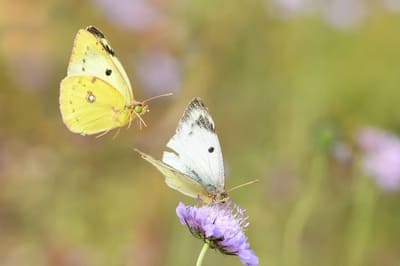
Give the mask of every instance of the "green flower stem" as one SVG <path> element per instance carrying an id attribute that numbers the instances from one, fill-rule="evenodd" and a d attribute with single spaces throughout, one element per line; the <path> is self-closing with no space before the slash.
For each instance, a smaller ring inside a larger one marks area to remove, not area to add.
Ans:
<path id="1" fill-rule="evenodd" d="M 300 257 L 301 249 L 301 238 L 303 230 L 317 202 L 321 192 L 321 184 L 325 176 L 324 170 L 326 167 L 326 158 L 322 155 L 315 155 L 312 159 L 309 172 L 306 174 L 310 177 L 308 185 L 289 216 L 284 230 L 282 252 L 282 265 L 287 266 L 294 266 L 301 265 L 301 255 Z"/>
<path id="2" fill-rule="evenodd" d="M 352 203 L 353 210 L 349 230 L 348 258 L 347 266 L 357 266 L 364 265 L 365 261 L 364 260 L 366 254 L 368 242 L 369 242 L 373 220 L 374 211 L 376 202 L 376 191 L 373 182 L 370 177 L 360 174 L 356 179 L 352 189 L 354 189 Z"/>
<path id="3" fill-rule="evenodd" d="M 206 242 L 203 247 L 200 253 L 196 263 L 196 266 L 202 266 L 203 260 L 207 251 L 208 250 L 210 246 L 209 247 L 209 243 Z"/>

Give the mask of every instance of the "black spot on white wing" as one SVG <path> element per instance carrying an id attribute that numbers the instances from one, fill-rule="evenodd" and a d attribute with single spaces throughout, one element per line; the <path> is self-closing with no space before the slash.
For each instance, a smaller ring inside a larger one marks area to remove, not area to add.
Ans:
<path id="1" fill-rule="evenodd" d="M 112 70 L 110 69 L 106 69 L 105 73 L 108 77 L 109 76 L 112 74 Z"/>
<path id="2" fill-rule="evenodd" d="M 209 153 L 212 153 L 214 151 L 214 147 L 209 147 L 208 150 Z"/>

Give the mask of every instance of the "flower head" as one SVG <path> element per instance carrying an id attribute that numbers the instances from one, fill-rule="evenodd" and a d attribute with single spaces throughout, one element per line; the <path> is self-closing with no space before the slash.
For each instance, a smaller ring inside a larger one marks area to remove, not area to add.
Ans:
<path id="1" fill-rule="evenodd" d="M 181 223 L 187 225 L 190 231 L 195 237 L 203 239 L 211 248 L 215 248 L 228 255 L 238 255 L 243 265 L 252 266 L 258 265 L 258 258 L 255 254 L 254 251 L 249 249 L 250 246 L 244 233 L 249 224 L 247 221 L 248 217 L 244 215 L 244 210 L 235 205 L 233 207 L 231 201 L 214 203 L 200 207 L 192 206 L 187 206 L 180 202 L 176 210 L 176 211 Z"/>
<path id="2" fill-rule="evenodd" d="M 400 138 L 388 132 L 373 128 L 366 128 L 361 130 L 357 136 L 358 143 L 364 153 L 364 159 L 363 164 L 365 172 L 374 177 L 377 183 L 382 189 L 392 191 L 400 189 Z"/>

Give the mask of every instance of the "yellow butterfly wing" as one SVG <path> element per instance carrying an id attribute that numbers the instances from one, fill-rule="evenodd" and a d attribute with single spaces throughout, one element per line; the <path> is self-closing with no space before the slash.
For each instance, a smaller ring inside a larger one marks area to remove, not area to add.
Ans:
<path id="1" fill-rule="evenodd" d="M 131 85 L 125 70 L 116 56 L 114 51 L 109 44 L 104 35 L 101 31 L 92 26 L 90 26 L 85 29 L 79 30 L 75 38 L 73 49 L 68 68 L 67 76 L 91 76 L 99 78 L 109 83 L 114 88 L 120 92 L 125 101 L 125 104 L 131 104 L 134 99 Z"/>
<path id="2" fill-rule="evenodd" d="M 184 174 L 177 171 L 160 161 L 155 159 L 151 156 L 142 152 L 136 148 L 135 151 L 139 153 L 141 157 L 150 163 L 158 169 L 165 177 L 165 181 L 168 186 L 188 196 L 193 198 L 197 198 L 201 199 L 204 203 L 209 203 L 213 200 L 210 197 L 208 192 L 203 186 Z"/>
<path id="3" fill-rule="evenodd" d="M 119 91 L 114 88 L 107 82 L 96 77 L 80 76 L 66 77 L 61 83 L 60 90 L 60 108 L 64 122 L 71 131 L 83 135 L 88 135 L 110 130 L 114 128 L 123 126 L 127 124 L 131 118 L 131 114 L 125 105 L 125 100 Z"/>

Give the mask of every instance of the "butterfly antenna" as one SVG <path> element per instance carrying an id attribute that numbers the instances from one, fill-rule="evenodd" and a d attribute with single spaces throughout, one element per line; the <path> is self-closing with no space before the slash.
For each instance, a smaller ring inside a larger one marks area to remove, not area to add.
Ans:
<path id="1" fill-rule="evenodd" d="M 151 97 L 147 99 L 142 102 L 144 104 L 149 101 L 151 101 L 155 99 L 168 96 L 172 96 L 174 94 L 172 93 L 166 93 L 164 94 L 163 94 Z"/>
<path id="2" fill-rule="evenodd" d="M 252 184 L 259 182 L 259 180 L 257 179 L 250 181 L 236 186 L 228 190 L 227 192 L 230 192 L 239 188 Z"/>

